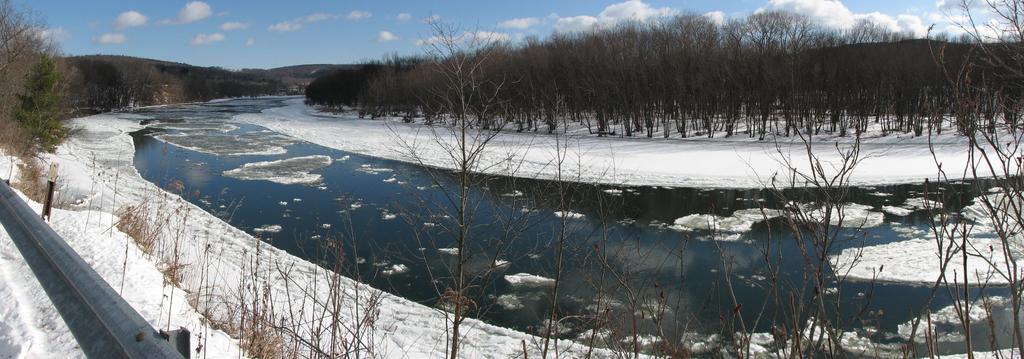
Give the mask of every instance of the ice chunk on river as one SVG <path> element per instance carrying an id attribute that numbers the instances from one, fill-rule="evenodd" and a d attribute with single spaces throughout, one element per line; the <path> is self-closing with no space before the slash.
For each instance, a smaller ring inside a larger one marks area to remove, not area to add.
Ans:
<path id="1" fill-rule="evenodd" d="M 291 158 L 282 160 L 248 163 L 238 168 L 222 172 L 225 176 L 243 180 L 262 180 L 284 184 L 315 184 L 320 182 L 322 176 L 309 172 L 329 166 L 332 162 L 330 156 L 314 155 L 308 156 Z"/>
<path id="2" fill-rule="evenodd" d="M 728 217 L 724 217 L 710 214 L 695 214 L 682 217 L 675 220 L 669 228 L 674 230 L 687 232 L 692 231 L 718 231 L 732 233 L 742 233 L 749 232 L 754 224 L 763 221 L 782 216 L 784 211 L 773 209 L 767 209 L 754 208 L 734 211 L 732 215 Z M 733 236 L 724 238 L 730 238 L 737 239 L 740 237 Z"/>
<path id="3" fill-rule="evenodd" d="M 585 215 L 584 214 L 572 211 L 555 211 L 554 213 L 556 217 L 563 218 L 576 219 L 580 219 L 585 217 Z"/>
<path id="4" fill-rule="evenodd" d="M 254 229 L 253 231 L 257 233 L 278 233 L 282 231 L 282 226 L 278 225 L 265 225 Z"/>
<path id="5" fill-rule="evenodd" d="M 504 279 L 513 286 L 532 287 L 538 287 L 551 286 L 555 284 L 555 280 L 553 279 L 526 273 L 516 273 L 518 274 L 506 275 L 505 274 Z"/>
<path id="6" fill-rule="evenodd" d="M 180 147 L 198 152 L 220 155 L 275 155 L 287 153 L 286 147 L 295 143 L 294 139 L 281 135 L 271 135 L 256 133 L 249 133 L 234 135 L 227 135 L 220 133 L 210 132 L 204 133 L 198 133 L 166 134 L 154 136 L 159 140 Z"/>

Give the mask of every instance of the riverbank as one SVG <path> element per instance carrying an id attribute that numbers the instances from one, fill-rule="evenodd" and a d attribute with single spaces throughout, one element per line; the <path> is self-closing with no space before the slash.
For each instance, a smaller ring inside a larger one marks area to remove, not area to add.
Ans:
<path id="1" fill-rule="evenodd" d="M 262 318 L 273 324 L 284 318 L 289 323 L 335 323 L 337 330 L 352 334 L 342 335 L 348 343 L 357 343 L 381 357 L 443 357 L 448 350 L 447 313 L 412 302 L 328 272 L 315 265 L 270 246 L 141 177 L 132 164 L 134 145 L 130 133 L 139 129 L 142 116 L 102 114 L 70 121 L 77 134 L 43 161 L 60 163 L 60 198 L 70 205 L 54 214 L 53 225 L 113 287 L 120 288 L 120 277 L 138 277 L 139 286 L 125 285 L 126 299 L 156 327 L 183 326 L 204 337 L 193 339 L 193 345 L 201 345 L 213 357 L 237 357 L 240 348 L 253 343 L 245 329 L 245 323 Z M 42 356 L 79 356 L 58 317 L 52 316 L 41 290 L 21 289 L 36 284 L 33 276 L 9 277 L 0 294 L 17 305 L 5 306 L 1 323 L 18 323 L 14 329 L 0 331 L 9 343 L 68 343 L 67 347 L 13 347 L 10 352 L 38 353 Z M 468 357 L 503 358 L 521 355 L 525 345 L 531 356 L 539 355 L 539 337 L 469 319 L 463 323 L 462 354 Z M 153 243 L 145 250 L 118 230 L 118 210 L 131 206 L 152 224 Z M 4 271 L 20 274 L 20 256 L 8 245 L 3 248 Z M 289 328 L 306 340 L 329 340 L 331 333 L 310 334 L 311 324 Z M 581 354 L 587 347 L 568 341 L 558 341 L 557 348 L 566 355 Z M 328 318 L 323 317 L 329 298 L 341 299 Z M 595 350 L 595 357 L 614 357 L 612 352 Z M 169 271 L 178 289 L 157 278 L 168 278 Z M 260 315 L 244 312 L 247 307 Z M 282 340 L 272 337 L 261 340 Z"/>
<path id="2" fill-rule="evenodd" d="M 572 131 L 567 135 L 503 132 L 491 138 L 484 132 L 471 131 L 470 139 L 485 138 L 489 141 L 482 152 L 478 171 L 496 175 L 545 179 L 561 178 L 568 181 L 613 185 L 712 188 L 759 188 L 788 185 L 793 168 L 805 173 L 810 171 L 806 145 L 798 138 L 780 138 L 776 141 L 761 141 L 743 136 L 728 138 L 601 138 Z M 274 131 L 330 148 L 367 155 L 449 169 L 456 167 L 446 152 L 455 141 L 447 129 L 392 120 L 375 120 L 359 119 L 355 112 L 331 113 L 318 111 L 305 105 L 300 97 L 288 100 L 285 107 L 269 109 L 260 114 L 237 115 L 234 120 L 266 127 Z M 939 172 L 939 163 L 954 176 L 969 162 L 967 138 L 949 132 L 932 138 L 895 134 L 882 137 L 879 131 L 868 131 L 861 137 L 860 161 L 849 182 L 852 186 L 867 186 L 923 182 L 927 179 L 935 180 Z M 842 163 L 842 152 L 848 149 L 853 139 L 848 137 L 819 136 L 810 141 L 825 169 Z"/>

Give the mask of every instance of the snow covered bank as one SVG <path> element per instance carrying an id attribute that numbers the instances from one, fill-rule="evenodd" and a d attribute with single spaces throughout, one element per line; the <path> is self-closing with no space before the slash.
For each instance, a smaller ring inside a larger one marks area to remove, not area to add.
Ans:
<path id="1" fill-rule="evenodd" d="M 799 170 L 807 172 L 809 167 L 804 144 L 797 139 L 783 138 L 778 144 L 739 136 L 732 138 L 649 139 L 645 138 L 599 138 L 589 135 L 559 137 L 545 134 L 504 132 L 491 139 L 482 155 L 483 161 L 477 170 L 491 174 L 533 178 L 554 178 L 558 171 L 556 149 L 561 148 L 564 155 L 562 178 L 580 182 L 623 185 L 677 186 L 707 188 L 755 188 L 769 184 L 775 174 L 780 181 L 791 173 L 779 162 L 788 157 Z M 353 113 L 334 117 L 319 113 L 303 104 L 300 98 L 286 100 L 287 106 L 265 110 L 260 114 L 245 114 L 234 117 L 237 121 L 260 125 L 281 133 L 331 148 L 401 161 L 418 162 L 441 168 L 455 167 L 445 150 L 454 140 L 446 129 L 391 121 L 358 119 Z M 934 178 L 939 171 L 929 150 L 928 138 L 894 135 L 879 137 L 867 134 L 861 145 L 861 162 L 852 176 L 851 184 L 864 186 L 869 185 L 922 182 L 926 178 Z M 967 160 L 967 141 L 960 136 L 945 134 L 932 140 L 937 155 L 945 168 L 962 168 Z M 835 148 L 836 143 L 848 143 L 851 138 L 819 138 L 814 141 L 815 151 L 828 168 L 841 160 Z"/>
<path id="2" fill-rule="evenodd" d="M 211 357 L 239 357 L 237 344 L 222 332 L 205 327 L 196 312 L 206 313 L 212 321 L 231 328 L 239 323 L 239 302 L 253 295 L 244 288 L 258 288 L 276 311 L 267 317 L 286 321 L 308 339 L 312 324 L 319 320 L 338 321 L 343 331 L 360 327 L 365 308 L 376 308 L 373 325 L 359 328 L 360 338 L 346 338 L 347 342 L 372 341 L 377 355 L 389 358 L 443 357 L 447 349 L 447 313 L 379 291 L 344 277 L 338 279 L 318 266 L 270 246 L 142 178 L 132 164 L 134 144 L 128 133 L 141 128 L 136 121 L 123 120 L 110 115 L 99 115 L 71 121 L 80 131 L 46 160 L 60 163 L 63 195 L 89 199 L 73 210 L 54 213 L 54 226 L 116 288 L 120 288 L 125 248 L 129 252 L 124 291 L 127 300 L 157 327 L 181 324 L 210 339 L 204 345 Z M 45 347 L 42 356 L 69 356 L 74 344 L 59 327 L 59 320 L 52 308 L 48 312 L 40 307 L 40 290 L 24 289 L 32 280 L 4 278 L 0 285 L 0 296 L 17 306 L 0 305 L 0 322 L 7 326 L 17 322 L 17 330 L 0 329 L 0 338 L 6 343 L 43 343 L 62 345 L 54 355 Z M 524 340 L 532 356 L 539 356 L 538 337 L 469 319 L 463 323 L 462 355 L 478 358 L 503 358 L 520 356 Z M 144 203 L 149 210 L 144 215 L 160 225 L 151 258 L 144 255 L 127 237 L 112 229 L 117 220 L 111 213 L 124 206 Z M 21 276 L 28 272 L 16 264 L 20 257 L 11 254 L 9 241 L 0 241 L 0 259 L 6 276 Z M 159 269 L 177 268 L 180 289 L 164 284 Z M 559 341 L 558 350 L 571 357 L 587 349 L 570 341 Z M 338 312 L 329 312 L 323 298 L 343 298 Z M 597 349 L 595 357 L 614 357 L 613 353 Z M 17 352 L 25 348 L 4 344 Z M 337 287 L 327 284 L 336 279 Z M 330 293 L 332 286 L 340 293 Z"/>
<path id="3" fill-rule="evenodd" d="M 80 211 L 53 209 L 51 220 L 52 228 L 103 278 L 137 311 L 155 328 L 167 330 L 186 328 L 193 334 L 191 341 L 193 353 L 201 345 L 203 352 L 210 357 L 240 357 L 240 350 L 237 342 L 222 331 L 211 328 L 198 312 L 189 305 L 189 293 L 167 283 L 157 263 L 140 251 L 133 241 L 111 225 L 119 219 L 103 211 Z M 0 357 L 37 358 L 75 358 L 84 357 L 70 331 L 5 230 L 0 225 L 0 304 Z M 34 210 L 39 211 L 43 206 L 21 196 Z M 5 167 L 10 161 L 0 160 L 0 165 Z"/>

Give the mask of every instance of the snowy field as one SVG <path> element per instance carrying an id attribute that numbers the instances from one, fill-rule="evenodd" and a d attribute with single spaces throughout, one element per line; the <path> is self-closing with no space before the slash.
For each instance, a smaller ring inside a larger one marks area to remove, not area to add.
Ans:
<path id="1" fill-rule="evenodd" d="M 265 286 L 277 311 L 269 314 L 271 318 L 291 317 L 297 323 L 310 323 L 325 303 L 312 303 L 309 298 L 328 298 L 328 274 L 317 266 L 268 245 L 195 206 L 143 179 L 132 164 L 134 149 L 129 133 L 141 128 L 135 115 L 117 115 L 135 120 L 123 120 L 108 114 L 72 120 L 72 125 L 81 131 L 43 161 L 60 163 L 59 198 L 73 204 L 71 210 L 56 210 L 51 225 L 137 310 L 156 328 L 189 328 L 195 335 L 192 346 L 202 345 L 208 358 L 239 358 L 239 343 L 222 331 L 210 327 L 198 313 L 206 313 L 216 321 L 235 320 L 244 284 Z M 82 357 L 70 334 L 15 248 L 0 229 L 0 304 L 0 357 Z M 345 328 L 353 329 L 372 296 L 379 294 L 378 317 L 371 328 L 361 328 L 361 340 L 372 341 L 378 355 L 389 358 L 436 358 L 445 356 L 447 339 L 445 312 L 378 291 L 341 276 L 341 306 L 338 319 Z M 539 355 L 539 337 L 469 319 L 463 323 L 463 356 L 478 358 L 504 358 L 521 356 L 524 341 L 534 357 Z M 117 208 L 141 203 L 152 209 L 147 215 L 161 225 L 153 256 L 145 255 L 134 242 L 115 227 Z M 167 284 L 160 272 L 176 260 L 184 264 L 179 287 Z M 571 358 L 587 348 L 563 339 L 556 344 L 558 350 Z M 3 155 L 0 165 L 6 178 L 12 159 Z M 614 357 L 613 353 L 597 349 L 595 357 Z M 263 263 L 263 267 L 253 267 L 254 263 Z M 270 268 L 289 268 L 282 272 Z"/>
<path id="2" fill-rule="evenodd" d="M 601 138 L 591 135 L 574 135 L 560 136 L 516 133 L 507 131 L 491 139 L 484 151 L 479 171 L 499 175 L 534 178 L 555 178 L 561 167 L 562 179 L 581 182 L 633 186 L 663 186 L 709 188 L 758 188 L 771 184 L 772 177 L 778 174 L 778 179 L 788 178 L 789 171 L 783 163 L 790 160 L 797 169 L 806 172 L 809 167 L 804 144 L 797 138 L 780 138 L 778 143 L 753 139 L 740 135 L 729 138 L 669 138 Z M 454 163 L 444 149 L 450 147 L 454 141 L 447 129 L 390 121 L 360 119 L 353 113 L 334 114 L 322 113 L 303 104 L 301 98 L 286 100 L 287 106 L 265 110 L 260 114 L 244 114 L 234 117 L 237 121 L 260 125 L 283 134 L 335 149 L 401 161 L 414 162 L 442 168 L 455 168 Z M 930 151 L 927 138 L 898 134 L 882 137 L 874 130 L 863 135 L 860 163 L 851 180 L 852 184 L 860 186 L 901 183 L 921 183 L 927 178 L 935 180 L 939 168 Z M 967 162 L 967 141 L 961 136 L 945 134 L 933 139 L 936 156 L 945 169 L 962 170 Z M 846 148 L 851 138 L 819 137 L 813 141 L 814 151 L 824 163 L 838 163 L 840 156 L 835 147 L 838 140 L 841 149 Z"/>

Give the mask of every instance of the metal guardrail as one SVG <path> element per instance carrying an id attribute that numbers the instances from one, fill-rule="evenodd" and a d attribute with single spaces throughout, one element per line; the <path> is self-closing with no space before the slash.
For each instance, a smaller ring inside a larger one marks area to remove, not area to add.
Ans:
<path id="1" fill-rule="evenodd" d="M 0 221 L 71 331 L 84 353 L 91 358 L 181 358 L 188 355 L 188 334 L 159 332 L 152 327 L 120 296 L 57 234 L 4 182 L 0 180 Z M 174 347 L 167 339 L 176 339 Z"/>

